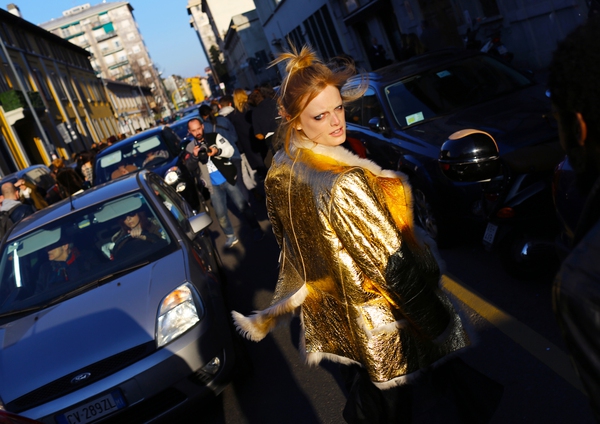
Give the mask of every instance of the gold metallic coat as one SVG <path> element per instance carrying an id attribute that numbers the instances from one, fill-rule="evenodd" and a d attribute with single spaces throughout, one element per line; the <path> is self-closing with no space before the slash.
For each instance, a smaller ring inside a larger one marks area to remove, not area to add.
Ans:
<path id="1" fill-rule="evenodd" d="M 360 363 L 366 368 L 373 382 L 383 388 L 405 382 L 409 376 L 469 343 L 458 315 L 447 297 L 439 288 L 440 269 L 429 245 L 417 236 L 413 223 L 411 193 L 406 177 L 400 173 L 383 170 L 370 161 L 359 158 L 340 146 L 336 147 L 317 145 L 296 140 L 290 157 L 282 150 L 276 154 L 265 182 L 268 211 L 274 233 L 281 248 L 280 273 L 271 306 L 248 317 L 233 311 L 233 316 L 239 331 L 251 340 L 259 341 L 281 321 L 300 309 L 303 328 L 302 348 L 308 363 L 317 363 L 324 358 L 344 363 Z"/>

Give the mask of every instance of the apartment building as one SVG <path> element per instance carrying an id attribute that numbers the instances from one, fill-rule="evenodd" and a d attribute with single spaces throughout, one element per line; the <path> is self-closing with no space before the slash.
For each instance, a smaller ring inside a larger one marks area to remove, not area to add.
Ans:
<path id="1" fill-rule="evenodd" d="M 4 65 L 0 69 L 0 174 L 4 175 L 34 164 L 49 164 L 54 155 L 67 159 L 74 153 L 91 148 L 92 143 L 100 141 L 117 131 L 116 121 L 101 81 L 97 78 L 90 64 L 87 51 L 64 40 L 21 18 L 18 7 L 9 4 L 11 12 L 0 9 L 0 59 Z"/>
<path id="2" fill-rule="evenodd" d="M 169 100 L 157 70 L 155 68 L 133 15 L 133 6 L 128 2 L 103 2 L 96 5 L 84 4 L 64 11 L 62 16 L 40 25 L 43 28 L 90 52 L 92 67 L 100 78 L 126 83 L 136 87 L 149 87 L 153 94 L 153 100 L 147 104 L 142 104 L 141 112 L 150 126 L 158 118 L 170 115 Z"/>
<path id="3" fill-rule="evenodd" d="M 196 32 L 203 50 L 210 65 L 210 73 L 208 73 L 211 92 L 219 93 L 224 86 L 221 83 L 216 65 L 211 58 L 211 48 L 216 48 L 221 54 L 219 59 L 224 62 L 226 58 L 223 54 L 225 47 L 225 37 L 229 27 L 232 16 L 238 15 L 255 9 L 254 0 L 230 0 L 226 1 L 218 0 L 188 0 L 187 9 L 190 20 L 190 25 Z"/>

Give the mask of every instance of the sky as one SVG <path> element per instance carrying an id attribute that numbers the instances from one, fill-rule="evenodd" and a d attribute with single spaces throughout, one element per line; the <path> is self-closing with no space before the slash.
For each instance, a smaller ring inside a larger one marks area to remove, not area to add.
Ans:
<path id="1" fill-rule="evenodd" d="M 190 17 L 187 13 L 187 0 L 128 0 L 133 9 L 133 14 L 155 66 L 162 74 L 163 78 L 174 74 L 185 78 L 205 74 L 204 70 L 208 65 L 207 59 L 202 50 L 200 42 L 196 33 L 189 23 Z M 20 9 L 22 18 L 36 25 L 47 22 L 54 18 L 62 17 L 62 12 L 71 8 L 88 3 L 93 6 L 102 2 L 98 0 L 15 0 L 11 1 Z M 8 2 L 0 6 L 6 10 Z"/>

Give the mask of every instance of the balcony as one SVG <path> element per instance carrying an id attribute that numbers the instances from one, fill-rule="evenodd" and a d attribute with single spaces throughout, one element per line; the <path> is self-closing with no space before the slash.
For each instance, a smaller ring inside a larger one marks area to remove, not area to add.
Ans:
<path id="1" fill-rule="evenodd" d="M 10 90 L 0 94 L 0 103 L 3 107 L 5 112 L 9 112 L 20 108 L 29 109 L 24 95 L 22 91 L 18 90 Z M 42 99 L 39 93 L 35 91 L 29 91 L 28 94 L 30 100 L 35 110 L 36 109 L 44 109 L 45 107 Z"/>
<path id="2" fill-rule="evenodd" d="M 97 42 L 100 42 L 113 37 L 117 36 L 117 32 L 115 31 L 111 31 L 96 37 Z"/>
<path id="3" fill-rule="evenodd" d="M 101 50 L 101 52 L 103 56 L 107 56 L 114 53 L 121 51 L 125 48 L 121 46 L 121 47 L 110 49 L 106 48 Z"/>
<path id="4" fill-rule="evenodd" d="M 132 73 L 128 73 L 124 75 L 122 75 L 116 78 L 117 81 L 121 81 L 131 77 L 134 75 Z"/>
<path id="5" fill-rule="evenodd" d="M 127 60 L 123 60 L 125 61 L 118 62 L 114 64 L 109 66 L 109 69 L 115 69 L 122 66 L 129 64 L 129 61 Z"/>

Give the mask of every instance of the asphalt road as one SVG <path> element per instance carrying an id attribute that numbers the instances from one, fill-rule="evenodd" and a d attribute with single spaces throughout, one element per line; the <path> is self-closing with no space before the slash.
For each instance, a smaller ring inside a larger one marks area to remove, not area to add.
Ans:
<path id="1" fill-rule="evenodd" d="M 522 282 L 511 278 L 502 270 L 496 257 L 480 247 L 478 240 L 468 238 L 458 241 L 458 245 L 439 252 L 445 262 L 446 271 L 442 283 L 443 287 L 458 304 L 474 336 L 474 344 L 461 354 L 461 358 L 474 368 L 504 385 L 504 395 L 491 424 L 577 423 L 582 424 L 593 423 L 587 400 L 566 354 L 551 307 L 551 278 Z M 345 397 L 339 378 L 337 365 L 328 362 L 314 368 L 304 365 L 297 350 L 298 320 L 290 326 L 278 328 L 259 343 L 244 341 L 253 367 L 252 372 L 237 379 L 210 405 L 202 405 L 188 414 L 188 423 L 262 424 L 299 423 L 343 423 L 341 412 L 345 403 Z M 253 242 L 249 228 L 234 218 L 241 242 L 228 251 L 223 250 L 224 237 L 215 222 L 211 228 L 223 260 L 228 278 L 229 301 L 232 308 L 245 314 L 269 305 L 277 276 L 278 247 L 272 235 L 262 202 L 255 202 L 254 206 L 266 236 L 262 241 Z"/>

